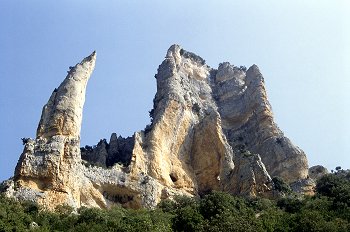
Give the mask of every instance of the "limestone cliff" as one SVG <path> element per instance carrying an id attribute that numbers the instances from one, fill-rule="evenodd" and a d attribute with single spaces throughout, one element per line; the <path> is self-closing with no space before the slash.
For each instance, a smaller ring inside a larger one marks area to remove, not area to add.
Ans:
<path id="1" fill-rule="evenodd" d="M 267 195 L 274 189 L 270 176 L 279 176 L 289 183 L 306 182 L 308 173 L 308 166 L 306 157 L 302 150 L 295 146 L 283 134 L 274 122 L 271 107 L 268 101 L 263 78 L 257 66 L 253 65 L 247 71 L 243 66 L 237 67 L 226 62 L 219 65 L 218 69 L 210 68 L 201 57 L 184 50 L 177 45 L 172 45 L 169 49 L 156 75 L 157 87 L 153 109 L 149 112 L 153 122 L 145 130 L 137 132 L 131 137 L 123 138 L 113 133 L 109 142 L 102 140 L 95 146 L 86 146 L 80 149 L 80 130 L 86 85 L 94 67 L 96 55 L 94 53 L 72 68 L 63 82 L 53 93 L 48 102 L 44 107 L 37 131 L 37 138 L 25 140 L 25 147 L 16 167 L 14 178 L 4 183 L 6 194 L 21 199 L 31 199 L 53 210 L 58 204 L 67 204 L 75 207 L 86 206 L 94 206 L 104 208 L 116 203 L 131 207 L 153 207 L 162 199 L 181 194 L 192 196 L 201 195 L 213 190 L 227 191 L 231 193 L 254 196 Z"/>

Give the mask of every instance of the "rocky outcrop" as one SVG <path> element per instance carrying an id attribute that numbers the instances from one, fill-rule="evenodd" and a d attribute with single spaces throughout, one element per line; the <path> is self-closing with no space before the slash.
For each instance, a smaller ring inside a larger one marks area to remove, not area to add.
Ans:
<path id="1" fill-rule="evenodd" d="M 184 50 L 177 45 L 172 45 L 169 49 L 156 75 L 157 87 L 153 109 L 149 112 L 153 122 L 144 130 L 136 133 L 131 137 L 123 138 L 113 133 L 108 143 L 104 138 L 95 146 L 86 146 L 80 149 L 80 131 L 86 84 L 95 65 L 95 52 L 70 70 L 68 75 L 59 88 L 55 90 L 43 110 L 37 133 L 37 138 L 25 140 L 25 148 L 17 165 L 14 178 L 4 184 L 6 194 L 17 198 L 34 200 L 52 209 L 61 204 L 68 204 L 75 207 L 86 206 L 94 206 L 104 208 L 114 204 L 120 204 L 130 207 L 153 207 L 162 199 L 171 197 L 177 194 L 193 196 L 200 195 L 215 190 L 250 196 L 268 195 L 274 187 L 270 176 L 279 176 L 289 183 L 295 183 L 306 180 L 308 173 L 308 167 L 306 157 L 302 150 L 295 146 L 283 134 L 274 122 L 271 107 L 268 101 L 263 78 L 256 64 L 247 70 L 243 66 L 237 67 L 226 62 L 219 65 L 218 69 L 211 69 L 201 57 Z"/>
<path id="2" fill-rule="evenodd" d="M 133 136 L 126 138 L 120 137 L 122 136 L 117 137 L 116 133 L 112 133 L 109 144 L 105 139 L 101 139 L 99 143 L 95 147 L 87 146 L 81 148 L 81 155 L 82 159 L 93 165 L 102 167 L 106 168 L 107 167 L 111 167 L 117 163 L 126 166 L 130 165 L 135 140 Z"/>
<path id="3" fill-rule="evenodd" d="M 320 165 L 315 165 L 317 166 L 313 166 L 309 168 L 308 173 L 310 178 L 316 180 L 320 179 L 323 176 L 329 173 L 329 171 L 324 166 Z"/>
<path id="4" fill-rule="evenodd" d="M 305 178 L 307 179 L 301 179 L 292 183 L 290 186 L 294 193 L 300 193 L 306 195 L 311 195 L 311 196 L 315 194 L 315 189 L 316 183 L 314 179 L 310 178 Z"/>

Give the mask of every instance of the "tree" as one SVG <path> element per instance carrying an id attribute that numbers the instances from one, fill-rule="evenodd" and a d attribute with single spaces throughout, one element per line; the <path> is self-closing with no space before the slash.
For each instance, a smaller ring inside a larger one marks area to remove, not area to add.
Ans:
<path id="1" fill-rule="evenodd" d="M 287 194 L 292 192 L 292 191 L 289 185 L 280 177 L 275 177 L 271 179 L 273 180 L 272 181 L 274 185 L 274 187 L 276 190 Z"/>
<path id="2" fill-rule="evenodd" d="M 325 175 L 319 179 L 316 185 L 316 190 L 317 194 L 331 198 L 336 204 L 342 204 L 340 203 L 346 204 L 349 208 L 350 204 L 350 180 L 348 177 L 348 173 L 344 173 L 342 174 L 329 174 Z"/>

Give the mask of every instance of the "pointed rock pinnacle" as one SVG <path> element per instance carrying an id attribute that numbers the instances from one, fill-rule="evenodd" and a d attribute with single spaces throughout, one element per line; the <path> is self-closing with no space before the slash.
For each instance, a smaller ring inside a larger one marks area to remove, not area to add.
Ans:
<path id="1" fill-rule="evenodd" d="M 91 55 L 83 59 L 81 62 L 70 68 L 65 79 L 58 88 L 54 90 L 48 102 L 43 108 L 41 118 L 37 130 L 37 138 L 41 137 L 46 138 L 56 135 L 65 135 L 80 138 L 80 133 L 81 127 L 83 106 L 85 101 L 86 86 L 91 74 L 94 71 L 96 56 L 95 50 Z"/>

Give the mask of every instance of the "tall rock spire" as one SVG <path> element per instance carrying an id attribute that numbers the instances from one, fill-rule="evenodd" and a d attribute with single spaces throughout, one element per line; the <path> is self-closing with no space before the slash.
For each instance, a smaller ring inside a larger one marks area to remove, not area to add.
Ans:
<path id="1" fill-rule="evenodd" d="M 73 67 L 71 67 L 65 79 L 58 88 L 54 90 L 48 102 L 43 108 L 41 118 L 37 130 L 37 137 L 47 138 L 56 135 L 63 135 L 75 137 L 80 137 L 80 133 L 81 127 L 83 106 L 85 101 L 85 94 L 87 83 L 93 70 L 94 70 L 96 57 L 96 52 L 94 51 L 91 55 L 87 57 Z"/>
<path id="2" fill-rule="evenodd" d="M 85 99 L 86 86 L 95 65 L 96 53 L 94 52 L 89 56 L 84 58 L 81 62 L 70 68 L 66 77 L 57 89 L 54 90 L 49 100 L 43 109 L 37 132 L 37 138 L 24 141 L 25 145 L 24 150 L 17 164 L 14 175 L 14 180 L 18 189 L 12 194 L 18 198 L 36 201 L 48 208 L 52 209 L 57 205 L 64 204 L 68 204 L 74 207 L 81 207 L 80 197 L 96 199 L 88 205 L 97 206 L 101 206 L 101 197 L 84 175 L 82 169 L 80 149 L 80 135 L 83 107 Z"/>

